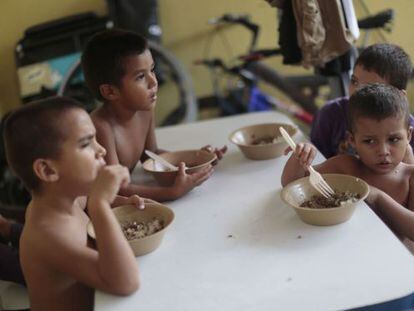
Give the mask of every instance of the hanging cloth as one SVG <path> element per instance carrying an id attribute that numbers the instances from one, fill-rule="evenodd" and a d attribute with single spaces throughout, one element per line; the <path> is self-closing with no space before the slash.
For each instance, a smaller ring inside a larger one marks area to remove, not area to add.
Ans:
<path id="1" fill-rule="evenodd" d="M 296 65 L 300 65 L 302 58 L 302 51 L 298 45 L 296 24 L 291 1 L 290 0 L 286 0 L 282 3 L 283 7 L 279 11 L 279 26 L 278 30 L 279 34 L 279 38 L 278 42 L 283 58 L 283 64 Z"/>
<path id="2" fill-rule="evenodd" d="M 298 44 L 302 52 L 302 65 L 307 68 L 314 66 L 320 66 L 350 50 L 359 35 L 359 31 L 357 27 L 356 20 L 351 0 L 342 0 L 347 2 L 345 6 L 347 10 L 344 10 L 341 0 L 292 0 L 292 5 L 297 27 L 297 34 Z"/>

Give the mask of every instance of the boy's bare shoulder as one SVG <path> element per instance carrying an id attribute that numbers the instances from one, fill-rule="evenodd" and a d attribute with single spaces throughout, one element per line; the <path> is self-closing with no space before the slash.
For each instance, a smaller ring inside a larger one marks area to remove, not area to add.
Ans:
<path id="1" fill-rule="evenodd" d="M 50 213 L 46 216 L 44 215 L 36 215 L 36 213 L 32 213 L 26 222 L 23 234 L 24 238 L 22 239 L 23 243 L 39 255 L 43 254 L 47 254 L 57 248 L 59 249 L 72 248 L 72 246 L 86 245 L 87 240 L 86 227 L 89 219 L 82 209 L 83 202 L 80 202 L 79 207 L 77 202 L 75 207 L 76 211 L 71 215 L 64 215 L 56 213 Z M 44 243 L 47 239 L 48 243 Z"/>
<path id="2" fill-rule="evenodd" d="M 29 250 L 32 255 L 37 254 L 36 256 L 43 256 L 51 250 L 49 245 L 56 245 L 56 239 L 59 239 L 60 232 L 66 231 L 67 224 L 63 222 L 56 221 L 55 217 L 45 220 L 39 220 L 34 214 L 32 218 L 27 219 L 24 228 L 22 235 L 21 242 L 21 248 Z M 48 241 L 48 243 L 44 243 L 44 241 Z"/>
<path id="3" fill-rule="evenodd" d="M 326 161 L 319 165 L 319 170 L 323 173 L 331 173 L 348 174 L 352 175 L 359 170 L 359 165 L 360 165 L 359 161 L 356 157 L 349 155 L 345 154 L 341 154 L 330 158 L 326 160 Z"/>
<path id="4" fill-rule="evenodd" d="M 342 153 L 344 154 L 339 154 L 334 156 L 331 158 L 329 159 L 334 159 L 342 161 L 348 161 L 352 162 L 356 160 L 358 160 L 355 156 L 348 154 Z"/>
<path id="5" fill-rule="evenodd" d="M 111 122 L 112 124 L 111 117 L 101 108 L 97 108 L 99 109 L 94 110 L 90 115 L 94 125 L 96 129 L 99 133 L 106 133 L 104 134 L 112 133 L 112 129 Z"/>
<path id="6" fill-rule="evenodd" d="M 406 173 L 406 174 L 410 175 L 410 177 L 413 181 L 414 179 L 414 164 L 410 164 L 404 163 L 403 162 L 399 165 L 402 165 L 403 168 Z"/>
<path id="7" fill-rule="evenodd" d="M 344 154 L 341 154 L 337 155 L 328 159 L 327 161 L 328 161 L 335 164 L 335 165 L 339 165 L 339 167 L 346 167 L 350 165 L 354 166 L 359 164 L 359 159 L 352 155 Z"/>
<path id="8" fill-rule="evenodd" d="M 103 125 L 107 124 L 109 127 L 110 121 L 111 116 L 108 115 L 105 110 L 101 107 L 91 112 L 90 116 L 92 120 L 96 127 L 96 124 Z"/>

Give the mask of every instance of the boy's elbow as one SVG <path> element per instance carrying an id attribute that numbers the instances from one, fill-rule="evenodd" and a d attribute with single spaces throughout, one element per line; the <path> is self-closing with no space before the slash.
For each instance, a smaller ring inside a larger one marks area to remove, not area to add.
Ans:
<path id="1" fill-rule="evenodd" d="M 132 294 L 138 290 L 140 286 L 140 283 L 138 277 L 136 278 L 132 278 L 121 283 L 116 285 L 111 291 L 111 293 L 116 295 L 123 296 L 127 296 Z"/>
<path id="2" fill-rule="evenodd" d="M 113 275 L 106 279 L 106 285 L 105 287 L 107 292 L 114 295 L 125 296 L 131 295 L 138 290 L 140 286 L 139 275 L 138 270 L 133 269 L 129 269 L 129 272 L 122 276 L 118 273 L 118 277 L 114 277 Z"/>
<path id="3" fill-rule="evenodd" d="M 121 289 L 120 295 L 125 296 L 126 296 L 130 295 L 134 293 L 138 290 L 140 286 L 140 283 L 137 277 L 133 282 L 129 282 L 129 284 L 128 284 Z"/>

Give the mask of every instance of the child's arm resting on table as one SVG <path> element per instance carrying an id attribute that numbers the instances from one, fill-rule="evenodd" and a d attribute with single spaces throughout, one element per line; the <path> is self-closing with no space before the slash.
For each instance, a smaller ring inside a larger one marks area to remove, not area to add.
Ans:
<path id="1" fill-rule="evenodd" d="M 174 184 L 170 187 L 148 186 L 132 184 L 126 184 L 120 187 L 119 195 L 129 197 L 136 195 L 153 199 L 160 202 L 174 200 L 180 197 L 209 178 L 213 171 L 211 165 L 195 173 L 189 174 L 185 173 L 185 167 L 180 165 L 179 172 Z M 112 130 L 107 122 L 98 122 L 94 121 L 97 131 L 97 140 L 105 147 L 107 152 L 105 158 L 107 164 L 119 164 L 119 160 L 116 152 L 115 143 Z M 163 150 L 157 148 L 154 131 L 152 129 L 146 139 L 146 143 L 145 148 L 154 152 L 159 153 Z M 140 160 L 146 159 L 145 152 Z"/>
<path id="2" fill-rule="evenodd" d="M 398 236 L 402 237 L 406 237 L 413 241 L 414 241 L 414 187 L 412 182 L 410 179 L 410 190 L 408 208 L 405 207 L 395 201 L 391 196 L 379 189 L 370 185 L 370 192 L 366 200 L 367 204 L 383 219 Z"/>
<path id="3" fill-rule="evenodd" d="M 143 197 L 147 197 L 155 200 L 160 202 L 178 199 L 191 190 L 197 186 L 201 184 L 210 177 L 213 172 L 213 169 L 211 165 L 209 165 L 194 173 L 190 174 L 185 172 L 185 163 L 180 163 L 178 172 L 177 176 L 173 185 L 168 187 L 151 186 L 147 186 L 131 184 L 121 188 L 120 195 L 130 196 L 134 194 L 138 194 Z"/>
<path id="4" fill-rule="evenodd" d="M 40 250 L 46 254 L 44 258 L 56 269 L 93 288 L 119 295 L 129 295 L 138 289 L 139 285 L 137 264 L 132 251 L 110 207 L 121 184 L 129 183 L 129 173 L 127 169 L 119 165 L 106 166 L 100 171 L 91 191 L 88 202 L 88 212 L 95 229 L 97 250 L 93 250 L 85 245 L 81 245 L 71 238 L 71 232 L 64 232 L 64 230 L 55 230 L 49 239 L 50 243 L 45 243 L 49 249 Z"/>

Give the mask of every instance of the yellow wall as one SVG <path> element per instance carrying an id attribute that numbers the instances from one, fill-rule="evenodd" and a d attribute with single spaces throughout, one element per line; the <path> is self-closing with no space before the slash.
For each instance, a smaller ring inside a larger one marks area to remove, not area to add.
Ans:
<path id="1" fill-rule="evenodd" d="M 104 1 L 100 0 L 41 0 L 37 1 L 29 0 L 0 0 L 0 11 L 3 15 L 0 19 L 0 27 L 1 31 L 0 42 L 0 114 L 1 114 L 20 104 L 16 70 L 14 55 L 14 49 L 18 40 L 22 38 L 25 29 L 33 25 L 72 14 L 88 11 L 92 10 L 100 14 L 104 13 L 106 9 Z"/>
<path id="2" fill-rule="evenodd" d="M 276 16 L 276 10 L 270 7 L 262 0 L 211 0 L 207 1 L 195 0 L 159 0 L 160 8 L 160 18 L 164 33 L 163 38 L 164 44 L 180 58 L 192 75 L 197 95 L 205 95 L 211 92 L 211 82 L 207 70 L 192 64 L 195 59 L 203 57 L 225 56 L 227 59 L 243 53 L 246 49 L 249 38 L 248 32 L 239 26 L 227 27 L 218 33 L 213 31 L 213 27 L 207 23 L 209 18 L 220 15 L 226 12 L 241 13 L 249 13 L 254 21 L 260 23 L 262 29 L 259 41 L 259 47 L 272 47 L 277 45 Z M 24 29 L 32 25 L 56 18 L 89 10 L 93 10 L 99 14 L 104 14 L 106 9 L 104 0 L 40 0 L 36 1 L 26 0 L 0 0 L 0 9 L 2 16 L 0 23 L 0 28 L 2 32 L 0 39 L 0 114 L 20 104 L 18 93 L 17 78 L 13 52 L 17 41 L 22 37 Z M 388 7 L 392 4 L 396 12 L 396 19 L 392 33 L 386 35 L 389 41 L 401 45 L 414 59 L 414 48 L 411 21 L 414 15 L 414 5 L 409 0 L 365 0 L 371 12 L 375 12 Z M 301 68 L 282 66 L 279 58 L 274 58 L 270 63 L 282 72 L 300 72 Z M 356 6 L 358 16 L 364 16 L 359 0 L 354 2 Z M 210 52 L 206 56 L 206 45 L 211 40 Z M 378 41 L 377 36 L 372 37 Z"/>
<path id="3" fill-rule="evenodd" d="M 161 0 L 161 20 L 164 27 L 164 42 L 184 63 L 190 71 L 193 78 L 197 94 L 201 96 L 211 92 L 211 81 L 208 72 L 205 68 L 192 65 L 193 60 L 202 57 L 205 53 L 205 48 L 210 38 L 214 38 L 209 55 L 212 57 L 217 56 L 229 58 L 245 53 L 249 40 L 248 32 L 240 26 L 227 27 L 218 33 L 214 31 L 212 26 L 207 24 L 207 20 L 212 17 L 218 16 L 226 12 L 247 13 L 251 15 L 252 20 L 260 24 L 261 30 L 259 41 L 259 47 L 263 48 L 276 46 L 278 38 L 276 18 L 276 10 L 262 0 L 211 0 L 206 2 L 198 0 L 183 0 L 179 1 L 167 0 Z M 411 21 L 414 15 L 414 4 L 406 0 L 396 0 L 392 1 L 380 0 L 368 0 L 362 1 L 354 1 L 357 17 L 367 16 L 361 3 L 366 3 L 370 12 L 374 13 L 392 7 L 395 11 L 395 21 L 392 33 L 383 32 L 388 41 L 401 45 L 414 60 L 414 40 L 410 30 L 412 26 Z M 307 71 L 300 67 L 282 65 L 282 57 L 274 57 L 266 61 L 279 71 L 283 73 L 302 73 Z M 381 38 L 373 31 L 370 35 L 370 43 L 379 42 Z M 288 101 L 283 95 L 276 92 L 271 88 L 264 86 L 267 92 L 272 92 Z M 414 104 L 414 90 L 411 86 L 409 95 Z M 227 40 L 231 48 L 227 48 L 226 41 Z"/>

